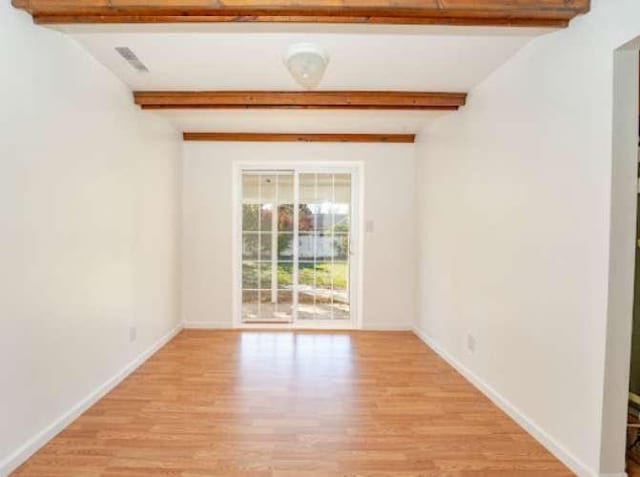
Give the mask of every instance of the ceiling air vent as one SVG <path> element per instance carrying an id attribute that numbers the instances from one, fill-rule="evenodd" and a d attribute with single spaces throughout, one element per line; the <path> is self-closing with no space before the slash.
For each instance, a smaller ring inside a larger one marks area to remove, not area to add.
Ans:
<path id="1" fill-rule="evenodd" d="M 148 68 L 144 65 L 131 49 L 127 47 L 116 47 L 115 50 L 135 69 L 140 72 L 149 72 Z"/>

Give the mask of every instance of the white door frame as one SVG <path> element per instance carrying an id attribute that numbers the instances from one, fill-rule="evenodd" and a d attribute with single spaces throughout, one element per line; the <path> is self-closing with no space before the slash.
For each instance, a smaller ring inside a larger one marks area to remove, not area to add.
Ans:
<path id="1" fill-rule="evenodd" d="M 232 286 L 233 328 L 287 329 L 361 329 L 363 313 L 362 300 L 363 293 L 362 280 L 363 275 L 364 227 L 364 161 L 238 161 L 233 163 L 232 206 Z M 243 170 L 292 170 L 296 172 L 337 173 L 350 173 L 352 177 L 351 199 L 352 203 L 351 234 L 352 252 L 350 259 L 350 268 L 352 276 L 350 278 L 350 319 L 347 323 L 336 320 L 330 322 L 310 320 L 306 322 L 293 319 L 291 323 L 242 323 L 242 222 L 241 217 L 242 205 L 242 174 Z"/>

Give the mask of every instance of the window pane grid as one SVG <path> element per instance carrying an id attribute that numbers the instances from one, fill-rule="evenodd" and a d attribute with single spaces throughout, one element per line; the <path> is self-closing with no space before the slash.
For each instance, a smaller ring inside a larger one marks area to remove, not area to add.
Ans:
<path id="1" fill-rule="evenodd" d="M 282 271 L 278 255 L 280 240 L 277 230 L 281 223 L 282 228 L 292 230 L 291 214 L 293 198 L 293 172 L 265 171 L 254 173 L 243 173 L 243 218 L 242 229 L 243 275 L 242 279 L 243 295 L 242 317 L 246 321 L 275 320 L 291 320 L 291 300 L 292 290 L 280 287 L 291 286 L 290 265 Z M 279 207 L 282 198 L 288 203 L 288 207 Z M 288 185 L 289 190 L 281 195 L 281 188 Z"/>
<path id="2" fill-rule="evenodd" d="M 242 293 L 243 299 L 242 316 L 245 321 L 291 320 L 296 310 L 301 320 L 333 320 L 349 318 L 349 227 L 351 212 L 351 178 L 349 174 L 305 173 L 295 174 L 290 171 L 263 171 L 243 175 L 242 268 Z"/>

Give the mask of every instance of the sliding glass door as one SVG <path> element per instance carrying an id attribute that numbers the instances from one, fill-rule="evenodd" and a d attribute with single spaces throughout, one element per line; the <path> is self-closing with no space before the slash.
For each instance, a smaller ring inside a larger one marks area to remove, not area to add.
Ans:
<path id="1" fill-rule="evenodd" d="M 267 170 L 245 169 L 241 171 L 241 239 L 242 243 L 241 292 L 241 322 L 247 324 L 288 323 L 317 325 L 350 324 L 352 317 L 353 239 L 354 191 L 353 173 L 349 171 L 331 170 Z"/>

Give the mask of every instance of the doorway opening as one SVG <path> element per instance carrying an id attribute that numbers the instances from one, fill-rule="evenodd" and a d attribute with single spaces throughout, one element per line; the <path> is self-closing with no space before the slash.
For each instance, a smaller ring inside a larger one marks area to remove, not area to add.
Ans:
<path id="1" fill-rule="evenodd" d="M 604 369 L 604 389 L 602 405 L 599 471 L 601 475 L 626 475 L 625 454 L 633 443 L 630 434 L 634 428 L 629 425 L 629 404 L 631 343 L 633 320 L 635 257 L 637 245 L 636 237 L 638 190 L 638 148 L 640 53 L 640 36 L 614 50 L 613 59 L 612 165 L 611 176 L 608 288 L 606 333 Z"/>
<path id="2" fill-rule="evenodd" d="M 602 398 L 601 427 L 598 472 L 602 475 L 626 475 L 626 454 L 630 443 L 629 404 L 631 342 L 633 324 L 635 259 L 637 244 L 636 238 L 638 215 L 638 165 L 640 49 L 640 36 L 613 49 L 613 81 L 611 143 L 612 163 L 610 181 L 609 249 L 607 311 L 604 366 L 604 382 Z"/>
<path id="3" fill-rule="evenodd" d="M 322 167 L 309 165 L 292 167 L 267 166 L 263 164 L 238 166 L 236 177 L 237 191 L 235 213 L 235 293 L 236 327 L 276 327 L 350 329 L 359 327 L 358 304 L 360 233 L 359 206 L 360 176 L 358 167 Z"/>
<path id="4" fill-rule="evenodd" d="M 631 336 L 631 349 L 629 391 L 629 405 L 627 430 L 626 471 L 630 477 L 640 477 L 640 220 L 637 220 L 636 224 L 635 275 L 633 313 L 633 320 Z M 638 191 L 636 203 L 638 212 L 640 210 L 640 167 L 638 168 Z M 637 82 L 638 91 L 640 92 L 640 53 L 638 57 L 639 71 Z M 640 129 L 638 135 L 638 158 L 640 166 Z M 638 109 L 638 116 L 640 119 L 640 103 Z"/>

